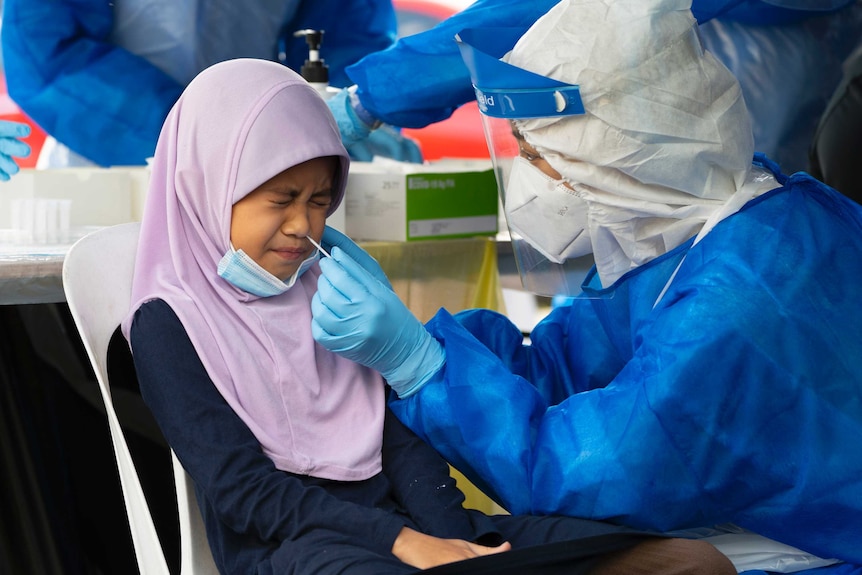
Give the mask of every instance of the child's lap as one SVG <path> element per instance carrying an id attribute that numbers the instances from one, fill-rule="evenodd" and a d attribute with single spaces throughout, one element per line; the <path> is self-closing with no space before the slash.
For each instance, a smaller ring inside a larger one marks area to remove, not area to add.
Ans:
<path id="1" fill-rule="evenodd" d="M 575 518 L 551 516 L 515 516 L 499 515 L 491 517 L 497 528 L 503 535 L 504 539 L 510 542 L 514 548 L 526 547 L 561 541 L 574 541 L 599 536 L 608 536 L 620 533 L 619 548 L 625 548 L 631 540 L 626 534 L 638 534 L 642 533 L 628 528 L 607 523 Z"/>
<path id="2" fill-rule="evenodd" d="M 414 568 L 402 562 L 389 553 L 382 553 L 369 549 L 368 542 L 357 539 L 346 539 L 344 534 L 319 529 L 296 541 L 284 541 L 258 570 L 259 575 L 404 575 L 417 572 Z M 500 515 L 491 518 L 505 539 L 516 549 L 557 542 L 582 540 L 584 550 L 582 554 L 584 566 L 592 564 L 591 555 L 627 548 L 643 539 L 630 536 L 632 530 L 607 524 L 571 518 L 552 517 L 510 516 Z M 557 573 L 549 568 L 548 573 Z"/>
<path id="3" fill-rule="evenodd" d="M 398 575 L 416 573 L 416 569 L 402 562 L 390 553 L 381 554 L 368 548 L 368 542 L 346 539 L 343 533 L 335 533 L 320 529 L 299 540 L 283 542 L 259 569 L 258 574 L 289 575 Z"/>

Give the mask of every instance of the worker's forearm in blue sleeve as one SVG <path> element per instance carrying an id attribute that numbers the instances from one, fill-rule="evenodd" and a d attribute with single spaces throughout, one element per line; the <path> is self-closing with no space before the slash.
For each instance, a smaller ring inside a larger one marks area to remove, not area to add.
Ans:
<path id="1" fill-rule="evenodd" d="M 462 59 L 454 36 L 467 27 L 513 27 L 525 30 L 557 3 L 557 0 L 478 0 L 473 4 L 427 31 L 400 39 L 390 48 L 367 56 L 347 69 L 347 74 L 358 87 L 358 96 L 363 106 L 374 117 L 394 126 L 417 128 L 448 118 L 457 107 L 475 98 L 468 71 Z M 710 16 L 725 9 L 725 5 L 736 4 L 741 0 L 704 0 L 705 8 L 702 13 Z"/>
<path id="2" fill-rule="evenodd" d="M 453 466 L 461 471 L 481 490 L 500 502 L 512 513 L 530 512 L 531 504 L 530 462 L 533 439 L 547 406 L 537 389 L 510 370 L 505 359 L 501 359 L 457 323 L 445 310 L 441 310 L 426 326 L 443 346 L 447 355 L 447 363 L 419 392 L 405 399 L 391 402 L 391 408 L 415 433 L 435 447 Z M 499 482 L 494 478 L 507 478 Z"/>
<path id="3" fill-rule="evenodd" d="M 401 39 L 388 49 L 368 56 L 347 69 L 347 74 L 358 87 L 358 94 L 363 106 L 375 117 L 391 125 L 415 128 L 445 119 L 459 106 L 475 98 L 468 73 L 454 38 L 457 33 L 468 27 L 519 27 L 525 30 L 539 17 L 556 4 L 558 0 L 479 0 L 465 10 L 447 19 L 428 31 Z"/>
<path id="4" fill-rule="evenodd" d="M 525 345 L 523 333 L 504 315 L 488 310 L 479 309 L 462 311 L 454 315 L 454 319 L 476 339 L 495 355 L 507 370 L 528 380 L 548 405 L 554 405 L 573 394 L 606 385 L 624 365 L 613 343 L 608 338 L 588 299 L 578 299 L 570 305 L 557 308 L 534 327 L 530 336 L 533 341 L 551 341 L 556 345 Z M 457 351 L 446 356 L 456 360 L 462 355 Z"/>
<path id="5" fill-rule="evenodd" d="M 522 332 L 504 315 L 488 310 L 466 310 L 452 317 L 443 309 L 425 326 L 445 348 L 447 363 L 416 395 L 391 403 L 392 409 L 411 429 L 441 452 L 443 456 L 481 489 L 494 497 L 513 513 L 530 513 L 532 509 L 534 443 L 548 408 L 573 394 L 606 384 L 622 365 L 615 348 L 604 336 L 599 322 L 588 300 L 579 300 L 577 304 L 558 309 L 534 328 L 532 337 L 555 344 L 541 347 L 525 345 Z"/>
<path id="6" fill-rule="evenodd" d="M 72 3 L 59 0 L 5 0 L 3 19 L 3 57 L 10 96 L 43 129 L 72 150 L 101 165 L 143 165 L 145 158 L 152 156 L 164 118 L 182 91 L 182 86 L 143 59 L 113 44 L 108 40 L 113 23 L 113 9 L 110 3 L 99 0 L 91 0 Z"/>
<path id="7" fill-rule="evenodd" d="M 570 348 L 563 334 L 548 332 L 534 347 L 531 355 L 546 354 L 545 361 L 533 356 L 519 366 L 528 369 L 527 378 L 511 371 L 519 362 L 506 355 L 507 343 L 493 350 L 486 346 L 503 340 L 484 337 L 482 343 L 445 313 L 439 313 L 427 325 L 448 351 L 445 368 L 414 396 L 391 403 L 392 410 L 420 436 L 428 441 L 480 488 L 495 495 L 511 513 L 559 514 L 606 519 L 611 517 L 638 527 L 657 528 L 699 513 L 693 502 L 703 501 L 697 476 L 665 434 L 660 417 L 646 407 L 642 385 L 621 385 L 571 395 L 556 405 L 550 405 L 529 379 L 533 371 L 547 372 L 550 367 L 536 367 Z M 655 511 L 655 501 L 660 502 L 662 512 Z M 636 369 L 631 377 L 641 377 L 641 372 Z M 643 443 L 646 437 L 651 441 L 647 449 Z M 536 378 L 550 376 L 537 373 Z"/>
<path id="8" fill-rule="evenodd" d="M 388 49 L 368 56 L 346 69 L 348 76 L 358 87 L 358 95 L 363 106 L 375 117 L 390 125 L 417 128 L 448 118 L 454 109 L 475 98 L 467 71 L 454 38 L 459 31 L 471 27 L 519 27 L 525 30 L 554 5 L 556 0 L 479 0 L 466 9 L 442 22 L 428 31 L 401 39 Z M 692 10 L 700 23 L 733 11 L 742 19 L 749 12 L 754 12 L 753 18 L 763 20 L 785 18 L 784 11 L 795 17 L 804 14 L 805 10 L 792 10 L 766 5 L 767 13 L 760 14 L 765 4 L 759 0 L 694 0 Z M 837 8 L 854 0 L 831 0 L 830 5 Z"/>

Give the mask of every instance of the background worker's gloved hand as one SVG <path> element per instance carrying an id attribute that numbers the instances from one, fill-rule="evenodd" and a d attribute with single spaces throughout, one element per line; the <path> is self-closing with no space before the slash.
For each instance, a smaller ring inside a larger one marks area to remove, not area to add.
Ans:
<path id="1" fill-rule="evenodd" d="M 15 174 L 19 171 L 19 167 L 12 157 L 27 157 L 30 152 L 30 146 L 19 140 L 30 135 L 30 128 L 27 124 L 16 122 L 0 120 L 0 181 L 8 181 L 11 175 Z"/>
<path id="2" fill-rule="evenodd" d="M 400 397 L 405 398 L 417 392 L 445 364 L 445 354 L 441 345 L 432 337 L 392 290 L 381 282 L 339 248 L 334 246 L 330 258 L 324 258 L 319 262 L 322 273 L 318 279 L 318 290 L 312 300 L 312 334 L 315 340 L 329 350 L 380 372 Z"/>
<path id="3" fill-rule="evenodd" d="M 422 154 L 418 144 L 413 140 L 404 136 L 398 129 L 382 123 L 365 110 L 355 93 L 355 89 L 352 87 L 343 89 L 326 101 L 337 123 L 344 144 L 352 159 L 360 161 L 371 161 L 374 156 L 382 156 L 405 162 L 422 163 Z"/>
<path id="4" fill-rule="evenodd" d="M 379 263 L 367 252 L 359 246 L 350 238 L 336 229 L 329 226 L 325 226 L 321 241 L 321 246 L 331 254 L 332 248 L 337 246 L 345 252 L 357 263 L 387 287 L 392 290 L 391 283 Z"/>
<path id="5" fill-rule="evenodd" d="M 413 140 L 405 136 L 397 129 L 384 123 L 382 126 L 375 130 L 364 140 L 346 147 L 351 158 L 358 161 L 371 161 L 374 156 L 381 156 L 404 162 L 419 163 L 423 162 L 422 152 L 418 144 Z"/>

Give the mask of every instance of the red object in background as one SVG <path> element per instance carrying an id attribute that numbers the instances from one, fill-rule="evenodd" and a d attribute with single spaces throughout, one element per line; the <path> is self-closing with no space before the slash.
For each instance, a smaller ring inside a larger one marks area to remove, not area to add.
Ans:
<path id="1" fill-rule="evenodd" d="M 449 1 L 443 0 L 392 0 L 398 22 L 398 36 L 402 37 L 411 35 L 428 29 L 469 5 L 470 1 L 453 0 Z"/>
<path id="2" fill-rule="evenodd" d="M 6 83 L 4 75 L 0 74 L 0 119 L 28 124 L 31 128 L 31 135 L 22 140 L 29 145 L 31 149 L 29 156 L 25 158 L 14 158 L 19 167 L 24 168 L 31 168 L 35 167 L 40 151 L 46 139 L 46 133 L 33 122 L 30 118 L 26 116 L 8 95 L 6 88 Z"/>
<path id="3" fill-rule="evenodd" d="M 435 160 L 443 158 L 490 158 L 477 102 L 473 101 L 461 106 L 447 119 L 420 129 L 402 129 L 403 134 L 418 141 L 425 160 Z M 401 37 L 421 32 L 432 27 L 470 4 L 471 0 L 393 0 L 398 22 L 398 32 Z"/>
<path id="4" fill-rule="evenodd" d="M 469 102 L 456 110 L 450 118 L 430 125 L 420 129 L 402 129 L 403 134 L 416 140 L 420 143 L 424 160 L 435 160 L 443 158 L 486 158 L 490 157 L 481 120 L 480 113 L 476 102 Z"/>

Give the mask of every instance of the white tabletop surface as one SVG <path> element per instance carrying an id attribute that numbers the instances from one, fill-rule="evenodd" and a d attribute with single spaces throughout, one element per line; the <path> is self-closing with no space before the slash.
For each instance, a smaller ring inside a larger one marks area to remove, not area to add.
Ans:
<path id="1" fill-rule="evenodd" d="M 0 243 L 0 305 L 46 303 L 65 301 L 62 283 L 62 268 L 65 255 L 76 240 L 99 227 L 74 228 L 71 235 L 63 243 L 47 244 Z"/>

